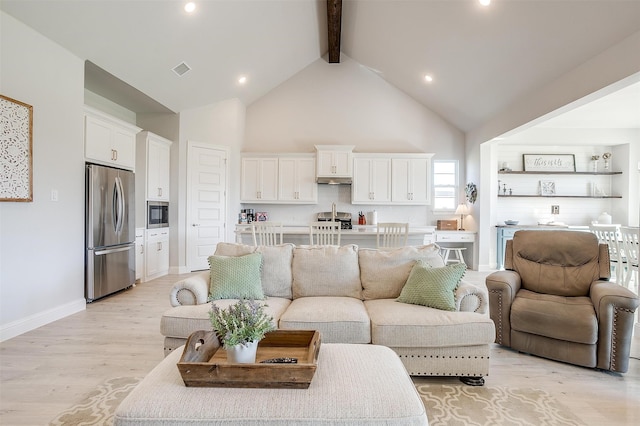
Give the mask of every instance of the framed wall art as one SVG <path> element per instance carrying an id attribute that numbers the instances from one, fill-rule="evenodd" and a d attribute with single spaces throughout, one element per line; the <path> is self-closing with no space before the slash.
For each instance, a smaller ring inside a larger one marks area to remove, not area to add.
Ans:
<path id="1" fill-rule="evenodd" d="M 0 201 L 33 202 L 33 173 L 32 142 L 33 120 L 33 107 L 22 102 L 0 95 Z"/>
<path id="2" fill-rule="evenodd" d="M 553 181 L 547 181 L 541 180 L 539 184 L 540 188 L 540 195 L 547 196 L 557 195 L 556 194 L 556 189 L 555 182 Z"/>
<path id="3" fill-rule="evenodd" d="M 576 172 L 575 163 L 575 158 L 574 154 L 523 154 L 523 159 L 524 171 L 537 172 Z"/>

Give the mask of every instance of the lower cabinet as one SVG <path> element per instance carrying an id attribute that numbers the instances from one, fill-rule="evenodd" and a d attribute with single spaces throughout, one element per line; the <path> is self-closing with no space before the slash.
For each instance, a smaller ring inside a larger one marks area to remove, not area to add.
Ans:
<path id="1" fill-rule="evenodd" d="M 162 276 L 167 275 L 169 271 L 169 228 L 159 228 L 157 229 L 148 229 L 146 232 L 145 255 L 145 275 L 144 280 L 147 281 Z"/>

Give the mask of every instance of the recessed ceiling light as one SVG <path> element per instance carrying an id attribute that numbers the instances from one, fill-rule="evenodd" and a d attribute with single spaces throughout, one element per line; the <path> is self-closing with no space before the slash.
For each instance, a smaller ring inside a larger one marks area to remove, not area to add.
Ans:
<path id="1" fill-rule="evenodd" d="M 189 2 L 185 4 L 184 9 L 187 13 L 191 13 L 195 11 L 196 7 L 196 4 L 193 2 Z"/>
<path id="2" fill-rule="evenodd" d="M 241 76 L 240 78 L 239 76 L 238 83 L 241 84 L 245 84 L 247 81 L 247 77 L 245 76 Z"/>
<path id="3" fill-rule="evenodd" d="M 430 75 L 425 75 L 424 77 L 425 81 L 431 83 L 433 81 L 433 77 Z"/>
<path id="4" fill-rule="evenodd" d="M 491 1 L 492 0 L 479 0 L 479 2 L 482 6 L 486 6 L 490 5 Z"/>

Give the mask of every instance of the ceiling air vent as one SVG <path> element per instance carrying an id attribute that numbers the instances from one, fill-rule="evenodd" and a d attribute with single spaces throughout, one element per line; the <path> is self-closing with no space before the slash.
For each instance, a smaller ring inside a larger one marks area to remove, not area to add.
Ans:
<path id="1" fill-rule="evenodd" d="M 191 70 L 191 69 L 185 62 L 181 62 L 181 63 L 173 68 L 173 72 L 179 76 L 182 76 Z"/>

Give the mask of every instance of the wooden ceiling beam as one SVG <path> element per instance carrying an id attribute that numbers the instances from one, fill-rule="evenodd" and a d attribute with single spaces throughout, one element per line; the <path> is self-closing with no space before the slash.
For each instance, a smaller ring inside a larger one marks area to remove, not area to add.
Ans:
<path id="1" fill-rule="evenodd" d="M 328 49 L 329 63 L 340 63 L 341 22 L 342 0 L 327 0 L 328 39 Z"/>

